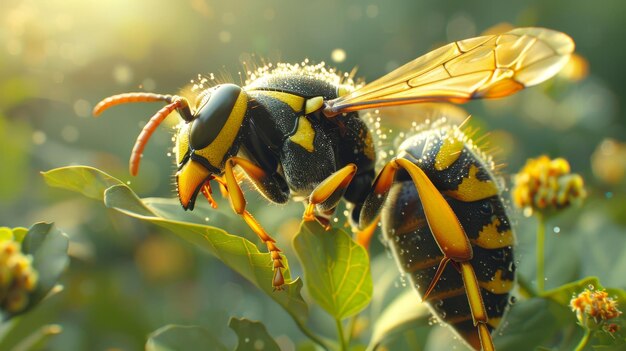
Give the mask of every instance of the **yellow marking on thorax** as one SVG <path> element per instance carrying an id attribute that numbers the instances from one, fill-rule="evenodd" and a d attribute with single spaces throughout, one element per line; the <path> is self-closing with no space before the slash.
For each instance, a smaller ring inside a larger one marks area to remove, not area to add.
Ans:
<path id="1" fill-rule="evenodd" d="M 498 194 L 498 189 L 495 183 L 490 180 L 483 181 L 478 179 L 476 176 L 478 172 L 478 167 L 473 164 L 470 167 L 469 173 L 467 177 L 462 179 L 462 181 L 457 190 L 447 191 L 444 193 L 458 200 L 469 202 L 481 200 L 494 196 Z"/>
<path id="2" fill-rule="evenodd" d="M 446 138 L 442 141 L 442 145 L 435 159 L 435 169 L 439 171 L 445 170 L 451 165 L 459 158 L 464 147 L 464 142 L 456 138 Z"/>
<path id="3" fill-rule="evenodd" d="M 305 100 L 304 98 L 296 95 L 283 92 L 275 91 L 258 91 L 263 94 L 274 98 L 290 106 L 294 112 L 298 112 L 302 110 Z"/>
<path id="4" fill-rule="evenodd" d="M 492 293 L 497 294 L 504 294 L 509 292 L 512 288 L 513 284 L 513 280 L 506 280 L 502 279 L 503 272 L 500 268 L 496 273 L 492 280 L 487 282 L 479 281 L 479 286 L 484 289 Z"/>
<path id="5" fill-rule="evenodd" d="M 298 121 L 298 125 L 296 133 L 289 138 L 293 142 L 301 146 L 309 152 L 314 152 L 314 144 L 315 132 L 307 118 L 303 116 L 301 116 Z"/>
<path id="6" fill-rule="evenodd" d="M 200 150 L 194 152 L 208 160 L 210 164 L 217 168 L 222 169 L 224 158 L 226 154 L 232 146 L 241 128 L 244 117 L 247 110 L 248 99 L 246 93 L 242 90 L 236 101 L 230 114 L 226 122 L 215 139 L 206 147 Z"/>
<path id="7" fill-rule="evenodd" d="M 324 100 L 322 96 L 318 96 L 306 100 L 305 107 L 305 114 L 309 114 L 314 112 L 318 110 L 323 106 L 324 102 Z"/>
<path id="8" fill-rule="evenodd" d="M 500 220 L 496 217 L 491 223 L 483 227 L 480 232 L 476 239 L 469 239 L 473 244 L 481 247 L 487 249 L 495 249 L 510 246 L 514 244 L 514 238 L 511 230 L 510 229 L 503 232 L 499 232 L 497 228 L 500 224 Z"/>

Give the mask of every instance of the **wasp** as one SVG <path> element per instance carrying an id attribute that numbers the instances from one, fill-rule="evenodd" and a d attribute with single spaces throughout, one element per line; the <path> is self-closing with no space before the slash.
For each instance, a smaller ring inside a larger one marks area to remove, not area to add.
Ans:
<path id="1" fill-rule="evenodd" d="M 500 193 L 501 189 L 487 160 L 457 127 L 443 126 L 422 131 L 404 141 L 395 156 L 376 171 L 376 153 L 371 132 L 358 111 L 388 106 L 426 102 L 462 103 L 474 99 L 503 97 L 551 78 L 566 64 L 574 49 L 574 42 L 565 34 L 544 28 L 517 28 L 503 34 L 484 36 L 453 42 L 416 59 L 369 84 L 358 87 L 351 81 L 346 82 L 334 72 L 319 67 L 279 65 L 276 69 L 263 71 L 244 85 L 222 84 L 200 90 L 194 101 L 181 96 L 146 93 L 127 93 L 106 98 L 94 107 L 94 116 L 110 107 L 122 103 L 155 101 L 167 103 L 149 121 L 138 136 L 130 158 L 130 173 L 136 176 L 144 148 L 150 137 L 163 120 L 176 110 L 181 118 L 176 137 L 176 188 L 182 207 L 191 211 L 200 192 L 215 207 L 210 182 L 215 181 L 223 188 L 232 208 L 268 247 L 274 270 L 272 285 L 279 290 L 284 283 L 282 257 L 275 241 L 246 208 L 246 200 L 237 175 L 243 173 L 261 195 L 271 202 L 281 204 L 293 199 L 305 202 L 303 219 L 329 225 L 327 218 L 342 199 L 352 206 L 351 220 L 361 232 L 361 242 L 366 244 L 382 217 L 384 236 L 390 241 L 397 260 L 410 277 L 422 298 L 439 318 L 451 325 L 473 349 L 494 350 L 491 334 L 505 313 L 514 279 L 513 236 Z"/>

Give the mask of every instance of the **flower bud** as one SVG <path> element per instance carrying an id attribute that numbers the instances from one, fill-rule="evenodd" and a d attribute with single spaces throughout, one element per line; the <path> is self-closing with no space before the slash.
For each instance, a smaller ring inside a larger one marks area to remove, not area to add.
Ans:
<path id="1" fill-rule="evenodd" d="M 580 205 L 586 196 L 583 179 L 580 175 L 570 173 L 570 165 L 564 158 L 558 158 L 551 160 L 546 156 L 541 156 L 536 159 L 529 159 L 526 164 L 519 173 L 515 176 L 514 183 L 514 187 L 512 191 L 513 202 L 519 207 L 525 209 L 529 215 L 535 210 L 560 209 L 570 206 L 572 204 Z"/>

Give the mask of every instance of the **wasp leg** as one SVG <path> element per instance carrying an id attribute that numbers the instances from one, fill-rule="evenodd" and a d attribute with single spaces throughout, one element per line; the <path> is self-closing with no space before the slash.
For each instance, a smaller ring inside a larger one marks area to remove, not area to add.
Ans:
<path id="1" fill-rule="evenodd" d="M 454 212 L 439 190 L 434 185 L 422 169 L 407 159 L 399 158 L 391 161 L 383 168 L 376 179 L 371 192 L 364 203 L 360 216 L 360 225 L 367 225 L 377 217 L 383 205 L 394 180 L 397 170 L 401 168 L 408 172 L 416 188 L 431 232 L 444 257 L 439 266 L 436 274 L 427 291 L 426 297 L 435 286 L 448 262 L 459 264 L 467 295 L 474 324 L 478 329 L 482 350 L 494 350 L 492 339 L 487 327 L 488 319 L 474 270 L 469 262 L 473 256 L 473 251 L 466 234 Z"/>
<path id="2" fill-rule="evenodd" d="M 256 183 L 263 183 L 267 175 L 261 168 L 249 161 L 238 157 L 232 157 L 226 161 L 224 176 L 231 206 L 235 213 L 241 215 L 247 224 L 266 245 L 270 253 L 273 265 L 274 273 L 272 284 L 275 290 L 281 290 L 284 283 L 284 278 L 282 272 L 284 267 L 280 253 L 281 250 L 275 245 L 275 240 L 269 235 L 252 215 L 245 209 L 246 205 L 246 201 L 232 168 L 239 165 L 246 173 L 251 180 Z"/>
<path id="3" fill-rule="evenodd" d="M 213 198 L 212 194 L 212 190 L 210 182 L 211 181 L 207 179 L 201 188 L 201 192 L 205 197 L 213 209 L 217 209 L 218 205 L 217 204 Z"/>
<path id="4" fill-rule="evenodd" d="M 393 160 L 383 167 L 376 178 L 373 184 L 370 192 L 363 203 L 359 216 L 358 228 L 363 230 L 378 221 L 380 212 L 387 197 L 389 191 L 393 183 L 396 172 L 399 168 Z"/>
<path id="5" fill-rule="evenodd" d="M 335 208 L 349 185 L 357 170 L 356 164 L 349 164 L 348 165 L 337 171 L 332 174 L 318 185 L 313 191 L 310 196 L 303 216 L 303 220 L 307 221 L 316 220 L 315 211 L 316 206 L 320 211 L 325 212 Z"/>
<path id="6" fill-rule="evenodd" d="M 428 297 L 436 285 L 440 278 L 445 268 L 450 261 L 450 258 L 446 257 L 444 257 L 441 261 L 433 278 L 431 282 L 422 297 L 422 301 L 426 301 Z"/>
<path id="7" fill-rule="evenodd" d="M 357 243 L 358 243 L 365 248 L 368 249 L 371 241 L 371 239 L 376 230 L 377 229 L 380 218 L 378 217 L 377 219 L 373 221 L 370 225 L 365 228 L 361 230 L 357 230 L 355 235 Z"/>
<path id="8" fill-rule="evenodd" d="M 460 262 L 461 272 L 463 279 L 473 320 L 473 324 L 478 327 L 478 332 L 482 349 L 485 351 L 494 351 L 495 349 L 490 333 L 487 326 L 488 318 L 474 269 L 469 262 Z"/>

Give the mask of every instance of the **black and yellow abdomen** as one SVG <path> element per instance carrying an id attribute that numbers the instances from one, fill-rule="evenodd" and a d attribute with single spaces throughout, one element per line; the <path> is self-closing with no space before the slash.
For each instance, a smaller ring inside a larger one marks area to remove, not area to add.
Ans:
<path id="1" fill-rule="evenodd" d="M 500 193 L 500 187 L 491 170 L 491 163 L 457 127 L 445 126 L 421 132 L 404 141 L 399 150 L 398 156 L 409 160 L 420 167 L 442 194 L 456 215 L 472 245 L 473 257 L 470 262 L 476 273 L 486 310 L 489 318 L 488 327 L 491 331 L 497 327 L 508 306 L 514 279 L 515 265 L 513 259 L 514 238 Z M 383 230 L 400 267 L 422 296 L 426 292 L 444 255 L 434 239 L 424 214 L 423 208 L 414 184 L 405 170 L 399 170 L 382 213 Z M 448 264 L 426 301 L 437 316 L 452 327 L 470 344 L 476 348 L 480 348 L 476 328 L 473 324 L 472 317 L 461 274 L 455 264 Z"/>

